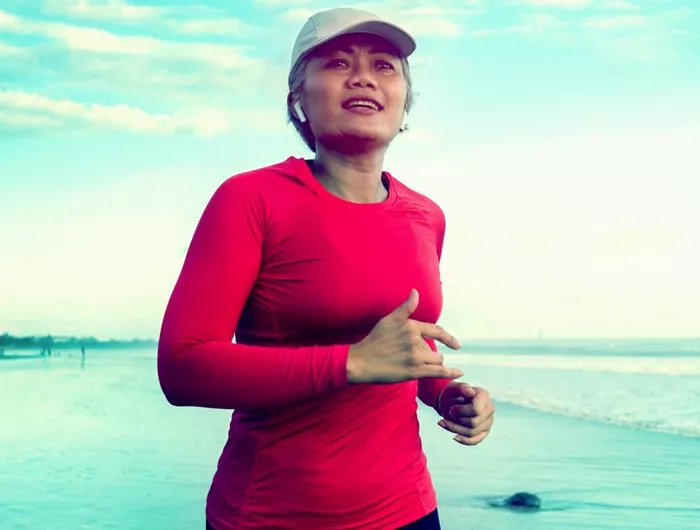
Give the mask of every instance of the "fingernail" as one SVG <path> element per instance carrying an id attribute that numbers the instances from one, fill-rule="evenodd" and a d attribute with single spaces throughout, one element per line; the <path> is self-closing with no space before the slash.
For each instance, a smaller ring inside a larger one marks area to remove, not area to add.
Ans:
<path id="1" fill-rule="evenodd" d="M 464 441 L 464 439 L 460 436 L 455 436 L 453 439 L 454 441 L 459 442 L 460 442 L 460 443 Z"/>
<path id="2" fill-rule="evenodd" d="M 442 420 L 441 419 L 438 423 L 439 426 L 443 428 L 446 428 L 446 423 Z"/>

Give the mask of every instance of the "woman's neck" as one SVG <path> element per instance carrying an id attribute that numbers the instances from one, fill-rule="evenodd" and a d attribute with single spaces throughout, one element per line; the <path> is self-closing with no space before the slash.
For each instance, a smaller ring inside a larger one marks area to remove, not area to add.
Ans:
<path id="1" fill-rule="evenodd" d="M 328 191 L 345 200 L 360 203 L 373 203 L 380 202 L 386 199 L 388 193 L 382 182 L 382 172 L 384 157 L 384 150 L 350 155 L 335 152 L 325 149 L 319 144 L 313 164 L 313 172 L 315 176 Z"/>

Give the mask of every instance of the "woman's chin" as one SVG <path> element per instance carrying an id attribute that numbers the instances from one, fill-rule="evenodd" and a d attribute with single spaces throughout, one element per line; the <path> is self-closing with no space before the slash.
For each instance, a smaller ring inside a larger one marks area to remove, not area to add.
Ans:
<path id="1" fill-rule="evenodd" d="M 342 144 L 375 146 L 387 145 L 392 141 L 395 136 L 384 130 L 374 127 L 351 127 L 340 130 L 337 134 L 321 136 L 323 143 L 335 145 Z"/>

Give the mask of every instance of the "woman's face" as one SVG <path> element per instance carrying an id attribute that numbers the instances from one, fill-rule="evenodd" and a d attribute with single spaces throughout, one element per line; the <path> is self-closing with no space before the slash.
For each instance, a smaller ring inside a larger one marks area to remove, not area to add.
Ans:
<path id="1" fill-rule="evenodd" d="M 301 98 L 302 108 L 318 141 L 324 144 L 334 144 L 341 140 L 345 144 L 349 141 L 357 144 L 378 146 L 387 145 L 397 134 L 402 124 L 407 94 L 407 87 L 400 61 L 389 43 L 383 39 L 370 35 L 349 35 L 336 38 L 320 48 L 307 65 Z"/>

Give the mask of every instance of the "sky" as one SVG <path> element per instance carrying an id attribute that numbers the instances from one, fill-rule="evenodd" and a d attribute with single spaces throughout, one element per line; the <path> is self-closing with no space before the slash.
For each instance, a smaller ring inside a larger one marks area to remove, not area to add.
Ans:
<path id="1" fill-rule="evenodd" d="M 307 17 L 321 9 L 343 5 L 366 8 L 407 27 L 419 44 L 411 62 L 417 103 L 408 118 L 410 129 L 392 144 L 384 167 L 398 179 L 436 201 L 446 213 L 447 225 L 442 271 L 445 302 L 440 324 L 461 339 L 557 338 L 700 337 L 700 115 L 700 3 L 696 0 L 463 0 L 344 2 L 305 0 L 128 0 L 0 0 L 0 333 L 157 338 L 164 309 L 201 211 L 217 186 L 231 175 L 295 156 L 312 156 L 285 119 L 286 78 L 292 43 Z"/>

